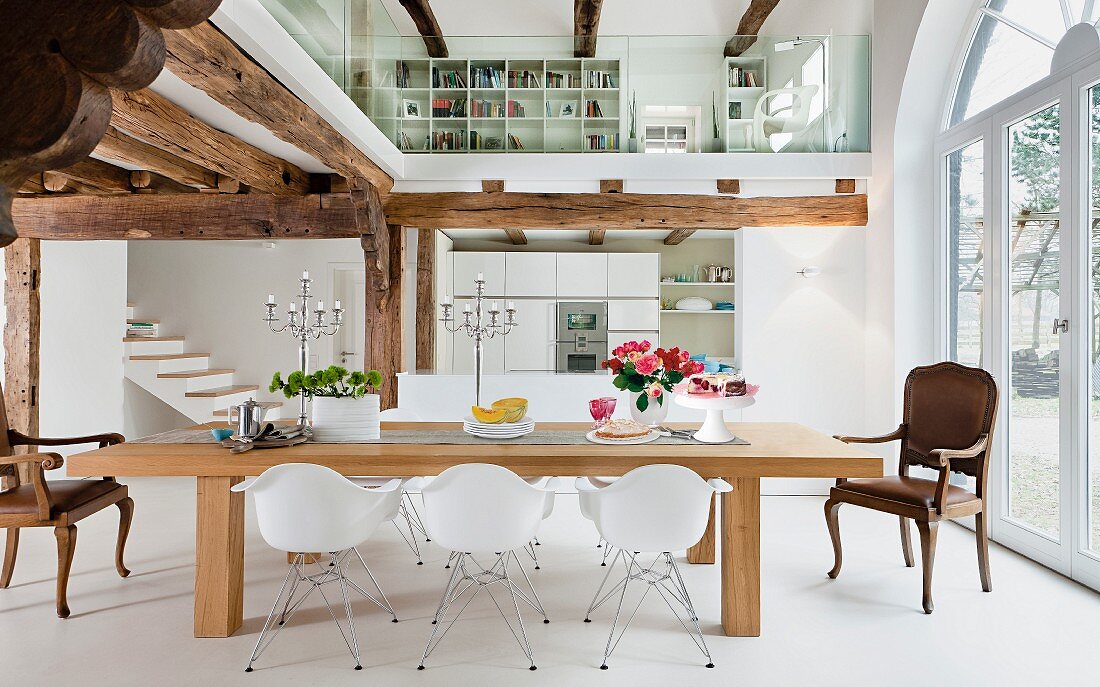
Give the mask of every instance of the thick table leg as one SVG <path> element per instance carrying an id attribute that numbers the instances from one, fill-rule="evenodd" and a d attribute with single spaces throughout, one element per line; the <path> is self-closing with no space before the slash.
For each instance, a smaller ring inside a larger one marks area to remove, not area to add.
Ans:
<path id="1" fill-rule="evenodd" d="M 734 487 L 732 492 L 722 494 L 721 560 L 722 590 L 722 624 L 726 636 L 757 636 L 761 635 L 760 609 L 760 478 L 737 478 L 728 480 Z"/>
<path id="2" fill-rule="evenodd" d="M 243 624 L 244 509 L 244 493 L 232 493 L 229 488 L 243 481 L 244 477 L 197 477 L 197 521 L 194 632 L 196 637 L 229 637 Z"/>
<path id="3" fill-rule="evenodd" d="M 700 541 L 694 546 L 687 550 L 687 562 L 693 564 L 713 564 L 715 560 L 715 499 L 712 497 L 710 505 L 710 513 L 707 527 Z"/>

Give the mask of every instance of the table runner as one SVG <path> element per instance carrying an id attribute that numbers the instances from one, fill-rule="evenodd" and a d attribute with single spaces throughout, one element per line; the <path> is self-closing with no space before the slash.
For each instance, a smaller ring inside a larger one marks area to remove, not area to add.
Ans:
<path id="1" fill-rule="evenodd" d="M 458 429 L 452 430 L 433 429 L 429 430 L 382 430 L 379 439 L 354 443 L 373 444 L 425 444 L 454 445 L 501 444 L 505 443 L 539 445 L 574 445 L 589 444 L 583 431 L 547 430 L 536 430 L 524 436 L 512 439 L 487 439 L 476 437 Z M 218 444 L 207 429 L 178 429 L 131 440 L 131 443 L 172 444 Z M 679 445 L 700 443 L 690 438 L 662 437 L 649 444 Z M 750 445 L 747 441 L 736 437 L 729 445 Z"/>

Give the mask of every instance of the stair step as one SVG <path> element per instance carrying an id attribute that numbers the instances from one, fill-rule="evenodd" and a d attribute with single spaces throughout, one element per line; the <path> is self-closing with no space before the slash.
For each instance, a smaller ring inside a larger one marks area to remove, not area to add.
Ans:
<path id="1" fill-rule="evenodd" d="M 126 322 L 128 325 L 137 323 L 146 324 L 160 324 L 161 321 L 158 319 L 138 319 L 127 319 Z"/>
<path id="2" fill-rule="evenodd" d="M 261 402 L 260 405 L 268 409 L 283 407 L 283 402 Z M 215 417 L 225 417 L 228 413 L 228 409 L 217 409 L 212 412 Z"/>
<path id="3" fill-rule="evenodd" d="M 126 343 L 145 342 L 173 342 L 184 341 L 184 336 L 157 336 L 155 337 L 124 337 L 122 341 Z"/>
<path id="4" fill-rule="evenodd" d="M 184 395 L 191 397 L 215 398 L 258 390 L 259 385 L 235 385 L 231 386 L 219 387 L 188 392 Z"/>
<path id="5" fill-rule="evenodd" d="M 158 354 L 136 355 L 129 356 L 130 360 L 149 361 L 154 361 L 173 360 L 195 358 L 206 358 L 210 357 L 210 353 L 172 353 L 168 354 Z"/>
<path id="6" fill-rule="evenodd" d="M 177 372 L 161 373 L 157 375 L 158 378 L 179 379 L 196 378 L 200 377 L 235 373 L 234 369 L 202 369 L 200 370 L 194 370 Z"/>

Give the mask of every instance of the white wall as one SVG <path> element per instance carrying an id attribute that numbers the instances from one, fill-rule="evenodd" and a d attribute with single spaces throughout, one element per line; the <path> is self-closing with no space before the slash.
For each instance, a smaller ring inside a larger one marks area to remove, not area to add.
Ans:
<path id="1" fill-rule="evenodd" d="M 118 241 L 76 242 L 42 241 L 41 310 L 40 433 L 44 436 L 71 436 L 110 432 L 124 432 L 123 383 L 124 345 L 122 341 L 126 317 L 127 243 Z M 96 447 L 85 445 L 72 448 L 59 447 L 58 452 L 66 455 Z M 49 477 L 61 477 L 61 471 L 53 471 Z"/>

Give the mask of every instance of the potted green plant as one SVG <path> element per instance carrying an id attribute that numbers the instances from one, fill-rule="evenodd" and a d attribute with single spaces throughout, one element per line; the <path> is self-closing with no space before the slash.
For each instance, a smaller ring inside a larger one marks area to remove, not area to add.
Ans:
<path id="1" fill-rule="evenodd" d="M 350 372 L 345 368 L 335 365 L 308 375 L 296 370 L 289 374 L 284 382 L 279 371 L 274 374 L 268 390 L 273 393 L 281 391 L 288 400 L 303 394 L 311 400 L 313 437 L 314 441 L 329 443 L 345 443 L 377 439 L 380 435 L 380 405 L 377 390 L 382 382 L 382 375 L 376 370 Z"/>
<path id="2" fill-rule="evenodd" d="M 632 92 L 631 101 L 629 105 L 629 127 L 628 152 L 633 153 L 638 152 L 638 142 L 636 128 L 636 92 Z"/>

